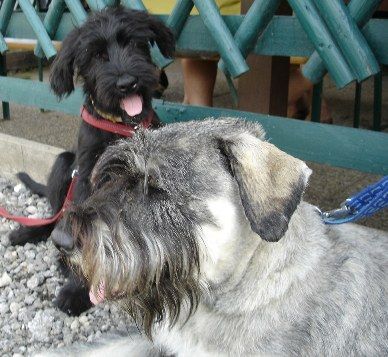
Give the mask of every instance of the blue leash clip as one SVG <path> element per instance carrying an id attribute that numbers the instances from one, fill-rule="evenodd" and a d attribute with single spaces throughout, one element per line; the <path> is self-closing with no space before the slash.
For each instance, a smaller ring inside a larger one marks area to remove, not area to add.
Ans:
<path id="1" fill-rule="evenodd" d="M 321 212 L 322 220 L 327 224 L 339 224 L 356 221 L 357 220 L 369 216 L 382 209 L 388 206 L 388 176 L 384 176 L 381 180 L 374 184 L 367 187 L 360 192 L 345 200 L 339 209 L 325 212 Z"/>

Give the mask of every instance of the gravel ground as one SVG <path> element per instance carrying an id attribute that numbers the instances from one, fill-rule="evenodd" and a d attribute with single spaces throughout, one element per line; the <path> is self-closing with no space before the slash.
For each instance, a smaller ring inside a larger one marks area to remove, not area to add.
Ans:
<path id="1" fill-rule="evenodd" d="M 9 244 L 8 233 L 13 229 L 17 227 L 16 223 L 0 218 L 0 356 L 17 356 L 30 355 L 38 351 L 69 345 L 78 341 L 92 341 L 98 338 L 102 333 L 115 330 L 125 331 L 127 319 L 115 306 L 106 304 L 95 307 L 78 317 L 70 317 L 60 311 L 53 305 L 53 301 L 64 281 L 58 270 L 56 261 L 57 253 L 51 242 L 44 242 L 14 247 Z M 0 177 L 0 205 L 5 207 L 14 214 L 22 214 L 34 217 L 48 217 L 51 213 L 47 200 L 31 194 L 22 184 L 15 184 Z"/>

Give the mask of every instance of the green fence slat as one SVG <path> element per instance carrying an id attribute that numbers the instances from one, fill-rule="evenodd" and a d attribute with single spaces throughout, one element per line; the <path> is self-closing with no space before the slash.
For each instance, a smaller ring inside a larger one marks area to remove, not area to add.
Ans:
<path id="1" fill-rule="evenodd" d="M 302 26 L 312 42 L 324 62 L 337 86 L 337 87 L 341 88 L 355 80 L 355 77 L 344 58 L 340 50 L 334 41 L 324 22 L 321 18 L 312 0 L 289 0 L 289 4 L 290 4 Z"/>
<path id="2" fill-rule="evenodd" d="M 233 38 L 233 37 L 220 14 L 218 7 L 213 0 L 193 0 L 195 5 L 199 12 L 199 14 L 217 45 L 219 53 L 223 60 L 229 72 L 233 78 L 239 77 L 250 69 L 246 63 L 246 62 Z"/>
<path id="3" fill-rule="evenodd" d="M 81 26 L 86 20 L 87 18 L 87 14 L 84 8 L 79 0 L 65 0 L 65 2 L 73 17 L 77 25 L 77 26 Z"/>
<path id="4" fill-rule="evenodd" d="M 173 9 L 166 22 L 166 25 L 170 27 L 174 33 L 175 37 L 179 38 L 180 34 L 189 15 L 194 6 L 193 0 L 177 0 L 177 1 Z"/>
<path id="5" fill-rule="evenodd" d="M 104 0 L 86 0 L 86 2 L 91 10 L 94 11 L 100 11 L 107 7 L 107 5 Z"/>
<path id="6" fill-rule="evenodd" d="M 31 26 L 40 43 L 45 54 L 48 59 L 56 55 L 56 50 L 53 45 L 50 38 L 47 33 L 45 29 L 41 20 L 34 9 L 29 0 L 17 0 L 23 12 L 26 16 L 27 20 Z"/>
<path id="7" fill-rule="evenodd" d="M 0 32 L 5 35 L 10 19 L 11 19 L 16 0 L 4 0 L 0 8 Z"/>
<path id="8" fill-rule="evenodd" d="M 351 0 L 348 5 L 348 9 L 352 17 L 359 27 L 362 29 L 371 18 L 382 2 L 384 0 Z"/>
<path id="9" fill-rule="evenodd" d="M 350 14 L 359 27 L 364 27 L 366 23 L 367 23 L 379 6 L 382 0 L 351 0 L 348 7 Z M 315 51 L 310 58 L 306 64 L 302 67 L 302 71 L 303 75 L 307 78 L 313 83 L 317 83 L 321 81 L 327 72 L 326 68 L 318 53 Z"/>
<path id="10" fill-rule="evenodd" d="M 367 42 L 352 17 L 343 1 L 344 0 L 337 0 L 325 1 L 315 0 L 316 5 L 324 19 L 346 59 L 353 71 L 359 81 L 362 81 L 366 79 L 380 71 L 380 69 L 376 59 Z"/>
<path id="11" fill-rule="evenodd" d="M 304 31 L 296 17 L 290 16 L 275 16 L 261 36 L 253 49 L 254 54 L 266 56 L 300 56 L 309 57 L 314 51 L 314 47 Z M 186 56 L 202 54 L 213 56 L 217 54 L 217 47 L 215 42 L 204 25 L 202 19 L 198 16 L 190 16 L 185 25 L 180 37 L 177 42 L 177 54 Z M 362 31 L 375 54 L 380 64 L 388 65 L 388 21 L 384 19 L 371 19 Z M 36 38 L 25 18 L 25 15 L 21 12 L 15 12 L 12 17 L 6 33 L 5 37 L 32 39 Z M 77 24 L 72 14 L 65 12 L 54 38 L 57 41 L 62 41 L 66 36 Z M 224 16 L 223 18 L 231 33 L 236 33 L 243 20 L 243 16 L 237 15 L 232 16 Z M 157 17 L 166 23 L 168 16 L 163 15 Z M 43 20 L 45 14 L 39 14 Z"/>
<path id="12" fill-rule="evenodd" d="M 0 53 L 1 55 L 5 54 L 8 49 L 8 47 L 6 43 L 2 34 L 0 32 Z"/>
<path id="13" fill-rule="evenodd" d="M 151 56 L 153 61 L 158 67 L 162 69 L 166 67 L 172 63 L 174 59 L 169 59 L 164 57 L 160 51 L 157 45 L 154 45 L 150 47 Z M 144 11 L 148 11 L 141 0 L 122 0 L 121 3 L 123 6 L 134 10 Z"/>
<path id="14" fill-rule="evenodd" d="M 104 0 L 107 6 L 109 7 L 113 7 L 119 5 L 120 1 L 118 0 Z"/>
<path id="15" fill-rule="evenodd" d="M 65 9 L 66 5 L 63 0 L 53 0 L 50 4 L 48 10 L 44 19 L 43 24 L 50 38 L 53 38 L 56 32 Z M 35 48 L 34 52 L 37 57 L 42 58 L 44 55 L 41 45 L 40 46 L 39 42 Z"/>
<path id="16" fill-rule="evenodd" d="M 258 38 L 269 24 L 279 6 L 281 0 L 266 1 L 260 1 L 256 0 L 251 6 L 245 16 L 243 21 L 234 36 L 234 39 L 244 58 L 246 58 L 248 54 L 252 49 L 256 43 Z M 225 73 L 226 69 L 222 58 L 219 64 L 219 68 Z"/>

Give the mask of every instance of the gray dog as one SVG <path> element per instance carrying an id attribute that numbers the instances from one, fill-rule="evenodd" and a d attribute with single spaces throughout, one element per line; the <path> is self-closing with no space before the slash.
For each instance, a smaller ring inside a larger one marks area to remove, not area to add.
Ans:
<path id="1" fill-rule="evenodd" d="M 93 301 L 118 301 L 131 315 L 143 333 L 121 339 L 111 339 L 79 354 L 95 356 L 111 354 L 130 356 L 276 356 L 388 356 L 387 266 L 388 262 L 388 234 L 352 224 L 333 227 L 324 225 L 315 207 L 301 201 L 311 170 L 301 161 L 286 154 L 264 140 L 264 132 L 258 124 L 232 119 L 221 119 L 170 125 L 159 130 L 138 132 L 132 140 L 122 141 L 106 150 L 97 163 L 92 176 L 93 195 L 66 215 L 73 232 L 53 238 L 88 280 Z"/>

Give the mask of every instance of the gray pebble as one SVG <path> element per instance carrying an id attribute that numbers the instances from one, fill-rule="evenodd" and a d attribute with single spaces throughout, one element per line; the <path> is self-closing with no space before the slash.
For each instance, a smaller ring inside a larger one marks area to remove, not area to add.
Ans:
<path id="1" fill-rule="evenodd" d="M 53 302 L 64 282 L 64 278 L 61 274 L 57 262 L 58 253 L 51 241 L 42 242 L 37 244 L 28 243 L 23 246 L 17 247 L 11 246 L 8 237 L 10 231 L 18 227 L 17 223 L 0 218 L 0 285 L 6 283 L 0 289 L 0 356 L 8 357 L 25 355 L 29 356 L 41 351 L 63 346 L 82 341 L 96 341 L 102 336 L 101 330 L 111 331 L 119 328 L 123 330 L 123 319 L 116 309 L 106 304 L 91 309 L 78 318 L 70 317 L 53 306 Z M 9 181 L 0 177 L 0 203 L 8 207 L 9 211 L 49 217 L 52 213 L 47 200 L 32 194 L 21 185 L 15 191 L 14 186 L 9 186 Z"/>
<path id="2" fill-rule="evenodd" d="M 11 302 L 10 306 L 9 307 L 12 314 L 14 314 L 18 313 L 18 312 L 20 308 L 20 304 L 16 302 Z"/>
<path id="3" fill-rule="evenodd" d="M 33 276 L 27 281 L 27 287 L 32 290 L 33 290 L 37 287 L 42 284 L 44 279 L 42 275 L 40 274 L 39 276 L 38 274 Z"/>
<path id="4" fill-rule="evenodd" d="M 14 192 L 18 194 L 19 193 L 21 193 L 26 190 L 25 186 L 22 184 L 17 184 L 14 188 Z"/>
<path id="5" fill-rule="evenodd" d="M 5 315 L 9 310 L 9 305 L 6 303 L 0 303 L 0 316 Z"/>
<path id="6" fill-rule="evenodd" d="M 25 304 L 28 305 L 32 305 L 36 298 L 37 297 L 35 297 L 32 295 L 27 295 L 24 299 Z"/>
<path id="7" fill-rule="evenodd" d="M 6 273 L 8 272 L 4 272 L 0 278 L 0 288 L 10 285 L 12 281 L 12 278 Z"/>

